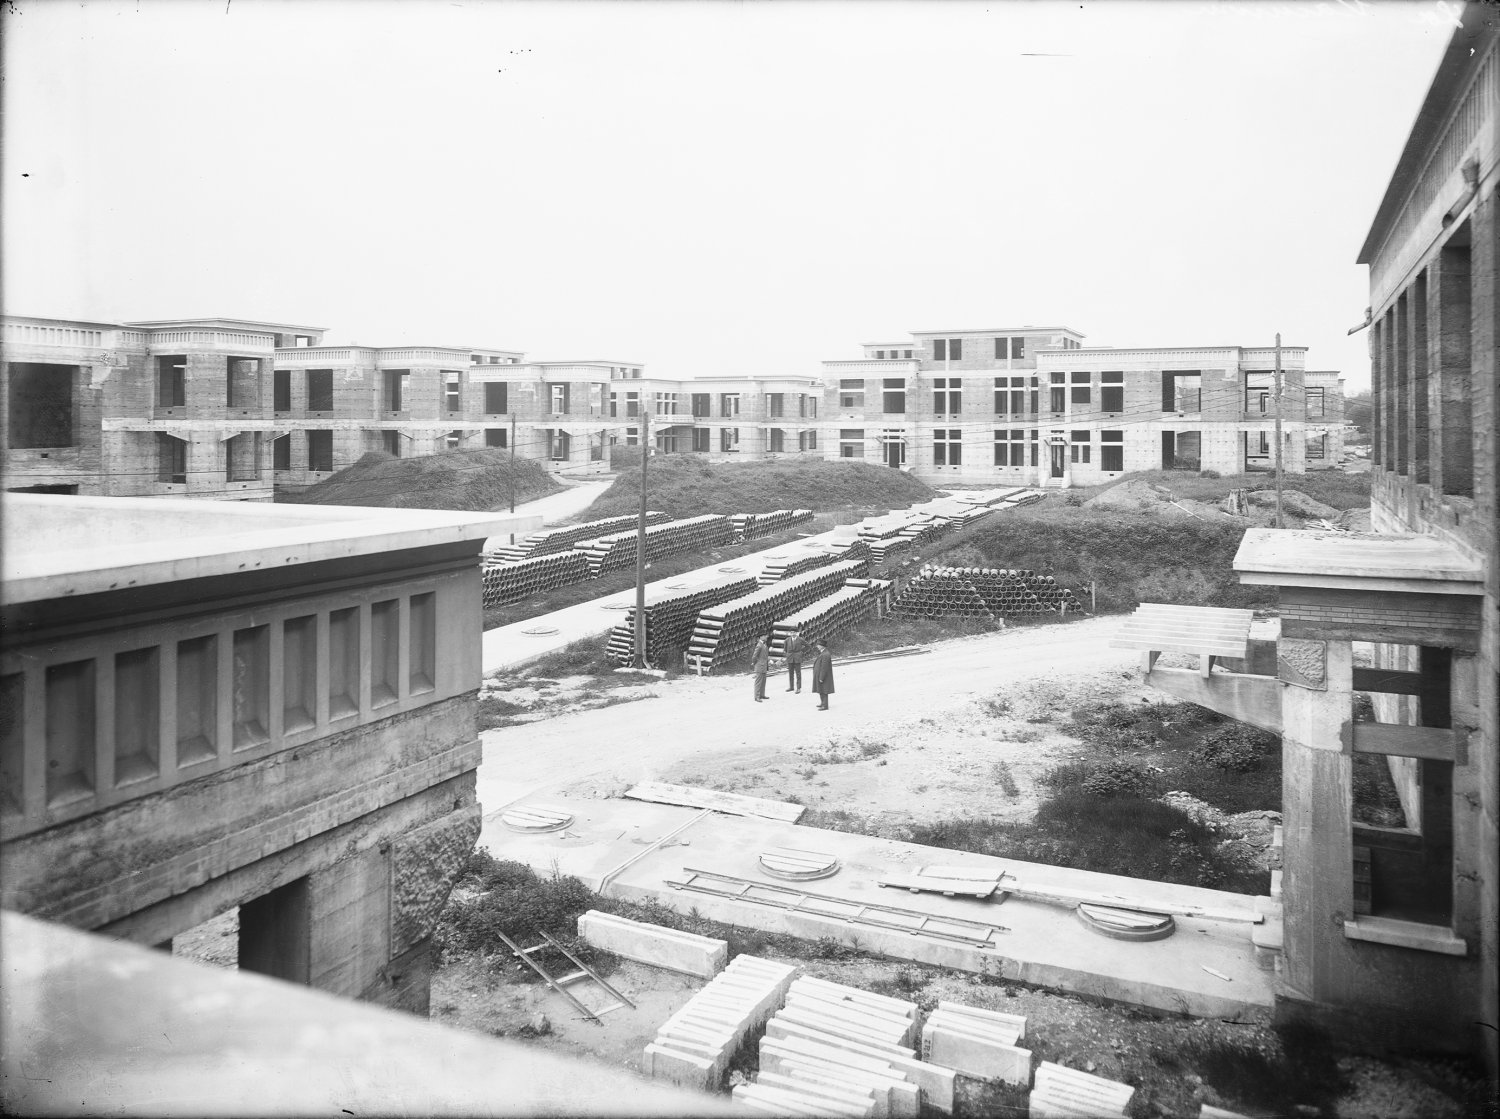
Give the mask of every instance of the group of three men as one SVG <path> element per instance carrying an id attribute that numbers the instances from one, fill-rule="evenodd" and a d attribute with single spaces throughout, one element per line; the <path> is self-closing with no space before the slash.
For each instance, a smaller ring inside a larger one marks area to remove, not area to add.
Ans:
<path id="1" fill-rule="evenodd" d="M 813 641 L 814 654 L 812 668 L 812 690 L 820 696 L 819 710 L 829 709 L 828 696 L 835 691 L 832 670 L 832 656 L 825 640 Z M 798 630 L 794 629 L 787 638 L 783 654 L 788 673 L 788 692 L 800 693 L 802 686 L 802 661 L 806 651 L 806 643 Z M 752 655 L 752 665 L 754 676 L 754 698 L 757 703 L 766 699 L 766 680 L 769 667 L 772 634 L 766 634 L 759 638 Z"/>

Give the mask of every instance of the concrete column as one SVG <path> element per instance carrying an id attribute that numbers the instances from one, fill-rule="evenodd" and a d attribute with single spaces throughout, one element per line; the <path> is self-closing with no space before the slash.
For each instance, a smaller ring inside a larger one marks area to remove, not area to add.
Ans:
<path id="1" fill-rule="evenodd" d="M 387 852 L 379 847 L 362 851 L 308 877 L 309 954 L 307 982 L 318 989 L 349 998 L 364 997 L 390 960 L 390 870 Z"/>
<path id="2" fill-rule="evenodd" d="M 1283 888 L 1286 981 L 1302 997 L 1314 1000 L 1329 996 L 1337 986 L 1344 921 L 1353 916 L 1351 805 L 1351 758 L 1343 744 L 1351 739 L 1352 663 L 1350 642 L 1282 638 L 1278 643 L 1279 676 L 1282 680 L 1284 873 Z"/>

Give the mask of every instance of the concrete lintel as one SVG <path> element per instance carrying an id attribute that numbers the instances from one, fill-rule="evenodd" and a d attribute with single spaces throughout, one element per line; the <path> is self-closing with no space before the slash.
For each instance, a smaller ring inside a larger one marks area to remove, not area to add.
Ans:
<path id="1" fill-rule="evenodd" d="M 1215 673 L 1205 678 L 1199 670 L 1156 668 L 1146 676 L 1145 682 L 1180 699 L 1195 703 L 1235 719 L 1274 733 L 1281 733 L 1281 684 L 1275 677 L 1224 673 Z"/>

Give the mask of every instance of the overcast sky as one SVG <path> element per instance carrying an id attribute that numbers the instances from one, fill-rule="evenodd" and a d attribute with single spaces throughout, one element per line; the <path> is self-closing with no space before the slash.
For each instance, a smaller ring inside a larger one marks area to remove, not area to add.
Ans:
<path id="1" fill-rule="evenodd" d="M 1367 306 L 1367 271 L 1354 261 L 1453 26 L 1451 3 L 1010 3 L 823 0 L 586 3 L 575 0 L 16 0 L 5 20 L 4 301 L 7 313 L 113 320 L 222 315 L 329 327 L 331 342 L 452 344 L 520 349 L 536 360 L 619 359 L 665 376 L 817 373 L 819 360 L 858 357 L 860 342 L 904 340 L 911 331 L 1067 324 L 1096 345 L 1270 345 L 1275 331 L 1358 388 L 1369 383 L 1364 334 L 1345 337 Z"/>

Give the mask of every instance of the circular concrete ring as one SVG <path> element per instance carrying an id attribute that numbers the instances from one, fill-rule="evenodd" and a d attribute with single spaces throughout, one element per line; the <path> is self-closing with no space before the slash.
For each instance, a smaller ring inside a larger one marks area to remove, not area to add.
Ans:
<path id="1" fill-rule="evenodd" d="M 1127 909 L 1082 903 L 1075 910 L 1080 921 L 1091 930 L 1109 938 L 1126 941 L 1144 942 L 1164 939 L 1173 935 L 1176 929 L 1175 921 L 1171 915 L 1149 914 Z"/>
<path id="2" fill-rule="evenodd" d="M 552 635 L 560 632 L 556 627 L 538 626 L 525 629 L 522 632 L 527 635 L 536 636 Z"/>

